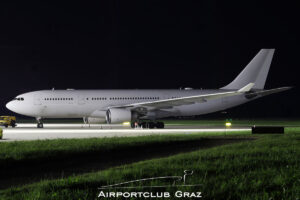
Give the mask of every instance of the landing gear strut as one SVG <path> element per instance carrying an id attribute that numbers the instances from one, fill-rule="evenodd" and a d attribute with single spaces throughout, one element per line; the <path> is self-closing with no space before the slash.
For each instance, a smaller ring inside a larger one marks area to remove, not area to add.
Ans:
<path id="1" fill-rule="evenodd" d="M 41 120 L 41 118 L 36 118 L 37 122 L 37 128 L 43 128 L 43 124 Z"/>
<path id="2" fill-rule="evenodd" d="M 152 128 L 163 129 L 164 127 L 164 123 L 162 122 L 153 122 L 149 121 L 151 122 L 132 122 L 131 125 L 132 128 L 136 128 L 140 127 L 145 128 L 154 129 Z"/>

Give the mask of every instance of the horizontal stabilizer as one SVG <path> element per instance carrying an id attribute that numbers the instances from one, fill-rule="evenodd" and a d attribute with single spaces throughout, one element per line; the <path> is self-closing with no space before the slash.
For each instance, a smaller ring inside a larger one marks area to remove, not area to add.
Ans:
<path id="1" fill-rule="evenodd" d="M 290 89 L 293 87 L 281 87 L 279 88 L 271 89 L 269 90 L 257 91 L 253 93 L 250 94 L 253 94 L 263 96 L 264 96 L 276 93 L 285 91 Z"/>

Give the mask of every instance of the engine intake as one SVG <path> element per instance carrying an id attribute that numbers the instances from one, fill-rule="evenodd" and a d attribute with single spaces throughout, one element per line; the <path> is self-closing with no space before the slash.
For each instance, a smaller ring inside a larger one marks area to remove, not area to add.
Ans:
<path id="1" fill-rule="evenodd" d="M 117 108 L 114 108 L 107 110 L 106 115 L 106 120 L 108 124 L 112 124 L 121 123 L 127 121 L 131 121 L 132 117 L 132 115 L 131 111 L 124 109 Z"/>

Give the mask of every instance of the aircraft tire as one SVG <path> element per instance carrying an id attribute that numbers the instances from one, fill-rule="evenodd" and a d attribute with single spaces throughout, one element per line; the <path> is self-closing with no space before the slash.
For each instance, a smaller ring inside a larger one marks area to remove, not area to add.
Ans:
<path id="1" fill-rule="evenodd" d="M 148 125 L 149 129 L 151 129 L 155 128 L 156 124 L 153 122 L 149 122 Z"/>
<path id="2" fill-rule="evenodd" d="M 164 127 L 164 123 L 162 122 L 157 122 L 156 124 L 156 128 L 161 129 L 165 128 Z"/>
<path id="3" fill-rule="evenodd" d="M 141 122 L 140 124 L 139 122 L 139 127 L 146 128 L 148 127 L 148 124 L 145 122 Z"/>
<path id="4" fill-rule="evenodd" d="M 131 122 L 131 128 L 135 128 L 135 122 Z"/>

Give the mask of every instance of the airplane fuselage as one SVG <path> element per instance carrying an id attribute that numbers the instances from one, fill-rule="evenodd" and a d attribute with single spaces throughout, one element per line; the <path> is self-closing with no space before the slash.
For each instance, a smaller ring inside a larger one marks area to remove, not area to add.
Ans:
<path id="1" fill-rule="evenodd" d="M 225 90 L 198 90 L 194 89 L 182 90 L 172 90 L 46 90 L 31 92 L 20 95 L 6 105 L 11 110 L 23 115 L 32 117 L 51 118 L 72 118 L 95 117 L 101 117 L 105 118 L 105 111 L 108 107 L 143 102 L 148 102 L 166 99 L 171 99 L 181 97 L 185 97 L 197 95 L 218 93 Z M 160 112 L 149 112 L 145 118 L 156 119 L 171 116 L 182 116 L 199 115 L 218 111 L 233 107 L 249 101 L 244 95 L 237 95 L 239 96 L 226 97 L 201 103 L 196 103 L 188 105 L 184 105 L 171 108 L 164 109 Z M 94 111 L 98 111 L 98 114 L 93 115 Z M 22 98 L 24 100 L 17 100 Z"/>

